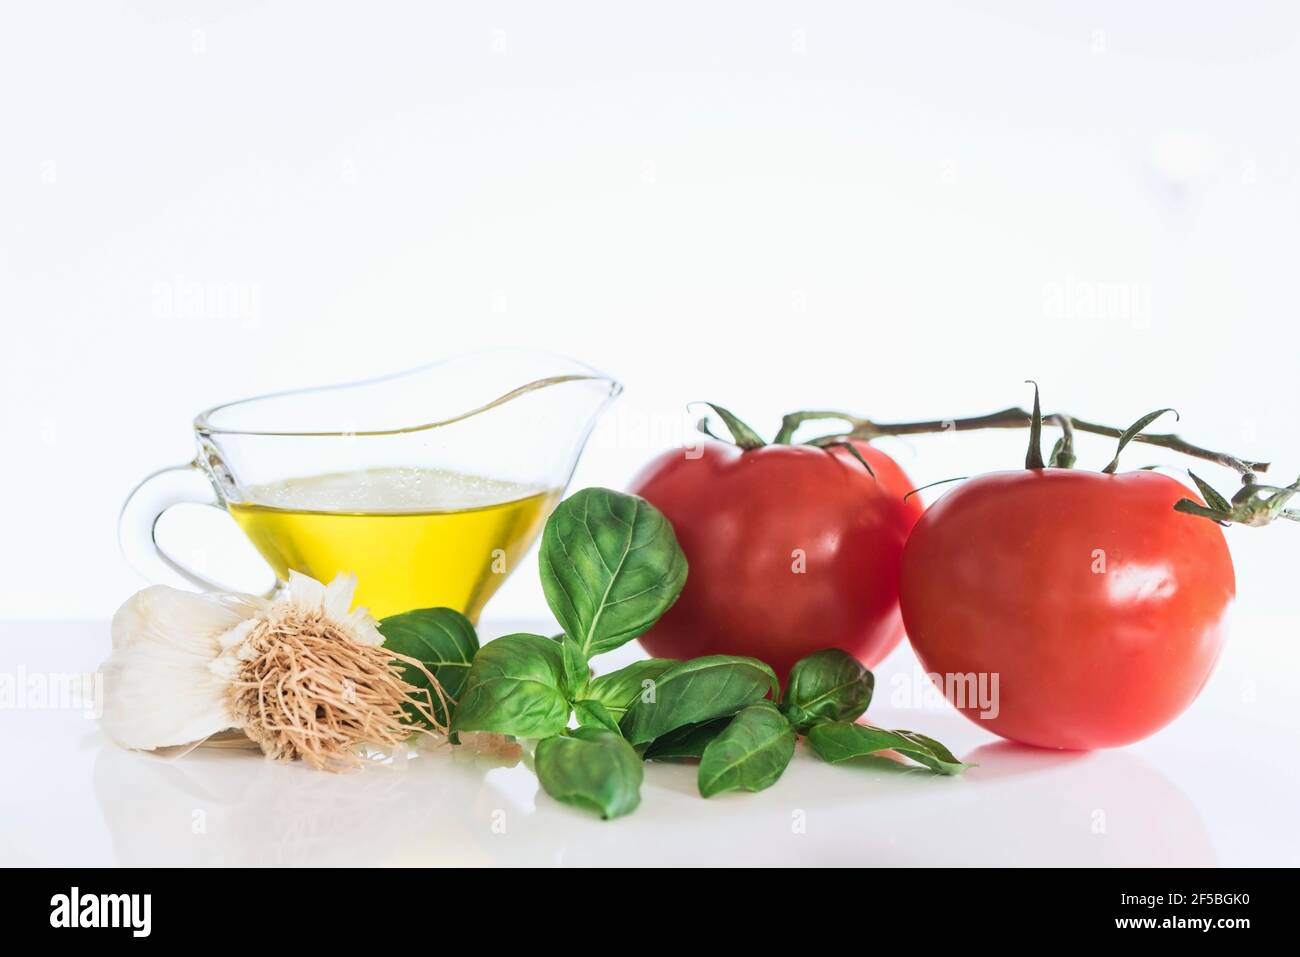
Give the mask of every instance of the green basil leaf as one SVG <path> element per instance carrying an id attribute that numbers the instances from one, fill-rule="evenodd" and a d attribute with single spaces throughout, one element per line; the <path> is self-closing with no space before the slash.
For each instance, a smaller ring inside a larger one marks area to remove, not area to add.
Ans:
<path id="1" fill-rule="evenodd" d="M 778 780 L 790 762 L 795 750 L 796 736 L 787 719 L 776 707 L 766 701 L 749 706 L 738 712 L 723 731 L 704 749 L 699 768 L 698 783 L 700 793 L 705 799 L 724 792 L 740 790 L 754 792 L 768 788 Z"/>
<path id="2" fill-rule="evenodd" d="M 905 738 L 919 746 L 920 750 L 908 752 L 904 751 L 912 759 L 941 774 L 954 775 L 977 765 L 960 762 L 946 746 L 935 740 L 917 732 L 902 730 L 895 730 L 895 734 Z"/>
<path id="3" fill-rule="evenodd" d="M 599 813 L 606 820 L 629 813 L 638 806 L 644 772 L 641 760 L 632 747 L 618 734 L 604 730 L 582 729 L 574 734 L 548 737 L 538 743 L 533 762 L 541 786 L 553 799 Z"/>
<path id="4" fill-rule="evenodd" d="M 698 724 L 688 725 L 667 733 L 649 744 L 644 753 L 645 760 L 700 760 L 706 747 L 733 721 L 731 715 Z"/>
<path id="5" fill-rule="evenodd" d="M 934 740 L 913 732 L 886 730 L 845 721 L 815 725 L 809 732 L 808 741 L 814 752 L 828 763 L 835 764 L 855 758 L 892 750 L 910 758 L 939 774 L 956 775 L 973 766 L 957 760 L 948 749 Z"/>
<path id="6" fill-rule="evenodd" d="M 560 638 L 560 643 L 565 682 L 565 690 L 571 701 L 584 696 L 591 676 L 591 670 L 586 657 L 573 639 L 565 635 Z"/>
<path id="7" fill-rule="evenodd" d="M 639 697 L 630 706 L 619 724 L 626 738 L 635 745 L 648 743 L 680 727 L 734 714 L 746 706 L 761 700 L 769 693 L 777 694 L 779 686 L 776 676 L 770 667 L 757 659 L 737 656 L 717 655 L 692 659 L 678 664 L 661 675 L 652 689 L 654 693 Z"/>
<path id="8" fill-rule="evenodd" d="M 454 731 L 486 731 L 528 738 L 542 738 L 561 733 L 567 727 L 570 709 L 564 689 L 564 667 L 560 645 L 539 635 L 513 634 L 488 642 L 478 652 L 470 669 L 453 721 Z"/>
<path id="9" fill-rule="evenodd" d="M 443 691 L 453 702 L 459 699 L 479 645 L 474 626 L 464 615 L 450 608 L 431 608 L 411 611 L 387 617 L 378 623 L 385 649 L 419 660 L 437 680 Z M 428 690 L 435 716 L 444 726 L 450 720 L 438 695 L 430 690 L 428 678 L 420 669 L 401 662 L 403 680 L 423 691 Z M 412 705 L 406 705 L 404 709 L 411 723 L 429 724 Z M 421 701 L 426 704 L 428 700 L 421 693 Z"/>
<path id="10" fill-rule="evenodd" d="M 668 519 L 644 499 L 602 488 L 586 488 L 559 504 L 545 525 L 539 556 L 540 575 L 547 602 L 561 625 L 588 658 L 617 647 L 648 630 L 675 601 L 687 576 L 687 564 Z"/>
<path id="11" fill-rule="evenodd" d="M 610 731 L 622 736 L 617 721 L 599 700 L 582 699 L 574 702 L 574 713 L 581 728 L 597 728 Z"/>
<path id="12" fill-rule="evenodd" d="M 626 667 L 594 679 L 588 687 L 586 697 L 599 701 L 617 719 L 621 719 L 631 704 L 643 696 L 653 693 L 659 677 L 680 663 L 677 659 L 649 659 L 636 662 Z"/>
<path id="13" fill-rule="evenodd" d="M 815 652 L 797 662 L 791 669 L 780 707 L 797 731 L 804 734 L 813 724 L 831 721 L 854 721 L 865 712 L 871 700 L 874 687 L 874 676 L 854 657 L 841 649 L 829 648 Z"/>

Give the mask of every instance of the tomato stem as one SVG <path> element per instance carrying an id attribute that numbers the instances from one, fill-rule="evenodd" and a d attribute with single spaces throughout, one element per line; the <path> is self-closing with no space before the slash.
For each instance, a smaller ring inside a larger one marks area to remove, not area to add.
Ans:
<path id="1" fill-rule="evenodd" d="M 773 444 L 790 444 L 796 431 L 803 422 L 816 420 L 835 419 L 847 422 L 851 427 L 856 428 L 861 425 L 868 424 L 865 420 L 843 413 L 832 411 L 815 411 L 803 411 L 786 414 L 783 418 L 781 427 L 773 440 Z"/>
<path id="2" fill-rule="evenodd" d="M 1167 412 L 1173 412 L 1176 420 L 1180 418 L 1179 414 L 1173 408 L 1165 408 L 1146 414 L 1122 433 L 1119 439 L 1118 447 L 1112 460 L 1102 469 L 1103 473 L 1112 474 L 1118 469 L 1120 456 L 1127 444 L 1134 439 L 1152 422 L 1157 418 Z"/>
<path id="3" fill-rule="evenodd" d="M 707 401 L 688 404 L 688 408 L 701 404 L 707 406 L 723 421 L 731 435 L 735 445 L 744 451 L 763 447 L 766 443 L 753 429 L 724 407 Z M 713 438 L 719 438 L 709 429 L 707 419 L 701 419 L 697 426 L 701 432 Z"/>
<path id="4" fill-rule="evenodd" d="M 904 503 L 913 496 L 920 492 L 936 486 L 956 481 L 964 481 L 968 479 L 968 476 L 958 476 L 950 478 L 944 479 L 929 483 L 912 489 L 903 496 Z"/>
<path id="5" fill-rule="evenodd" d="M 837 447 L 843 447 L 849 452 L 874 480 L 878 480 L 874 471 L 861 452 L 851 441 L 839 440 L 813 443 L 818 447 L 827 450 Z"/>
<path id="6" fill-rule="evenodd" d="M 1224 525 L 1234 523 L 1255 527 L 1266 525 L 1279 518 L 1300 522 L 1300 510 L 1286 507 L 1295 495 L 1300 492 L 1300 479 L 1286 487 L 1259 485 L 1252 473 L 1244 475 L 1241 488 L 1228 500 L 1196 475 L 1188 471 L 1207 504 L 1203 505 L 1190 499 L 1182 499 L 1173 506 L 1178 511 L 1207 518 Z"/>
<path id="7" fill-rule="evenodd" d="M 1042 469 L 1046 466 L 1042 456 L 1041 445 L 1042 418 L 1039 388 L 1037 383 L 1032 380 L 1026 380 L 1026 384 L 1032 384 L 1034 388 L 1034 398 L 1029 427 L 1029 443 L 1025 463 L 1025 469 Z"/>
<path id="8" fill-rule="evenodd" d="M 1071 418 L 1058 413 L 1045 417 L 1045 421 L 1051 422 L 1061 429 L 1062 434 L 1055 444 L 1048 464 L 1055 468 L 1072 468 L 1077 460 L 1073 450 L 1073 424 Z"/>
<path id="9" fill-rule="evenodd" d="M 881 437 L 986 429 L 1013 429 L 1030 427 L 1033 414 L 1019 407 L 1010 407 L 999 411 L 972 417 L 884 423 L 841 412 L 803 412 L 787 415 L 780 436 L 789 441 L 798 425 L 810 420 L 835 419 L 849 423 L 850 431 L 823 437 L 820 441 L 854 439 L 872 440 Z M 1142 433 L 1132 437 L 1131 441 L 1164 448 L 1230 468 L 1243 475 L 1267 471 L 1270 463 L 1249 461 L 1227 453 L 1210 450 L 1192 443 L 1173 433 Z M 1061 445 L 1073 459 L 1072 438 L 1074 432 L 1081 432 L 1118 439 L 1124 435 L 1124 429 L 1093 422 L 1060 412 L 1042 416 L 1069 431 L 1072 440 Z"/>

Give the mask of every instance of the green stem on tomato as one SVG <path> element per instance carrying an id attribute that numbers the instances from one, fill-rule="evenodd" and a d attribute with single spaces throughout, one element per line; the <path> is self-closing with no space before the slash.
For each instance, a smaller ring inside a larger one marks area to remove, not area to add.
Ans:
<path id="1" fill-rule="evenodd" d="M 1072 468 L 1077 460 L 1073 450 L 1073 423 L 1069 416 L 1054 414 L 1046 417 L 1045 421 L 1051 422 L 1059 427 L 1062 433 L 1054 448 L 1048 464 L 1055 468 Z"/>
<path id="2" fill-rule="evenodd" d="M 814 411 L 795 412 L 787 414 L 783 417 L 782 426 L 773 440 L 773 444 L 791 444 L 795 431 L 805 422 L 830 419 L 840 420 L 849 423 L 851 427 L 856 428 L 861 425 L 868 424 L 867 421 L 844 413 L 832 411 Z"/>
<path id="3" fill-rule="evenodd" d="M 1042 456 L 1041 443 L 1042 417 L 1039 390 L 1037 383 L 1032 380 L 1026 380 L 1026 384 L 1032 384 L 1034 388 L 1034 398 L 1029 427 L 1029 443 L 1024 468 L 1040 470 L 1046 467 Z"/>
<path id="4" fill-rule="evenodd" d="M 907 422 L 881 423 L 846 413 L 825 411 L 793 413 L 785 417 L 778 440 L 790 441 L 794 430 L 805 421 L 835 419 L 849 423 L 850 431 L 824 437 L 824 440 L 862 439 L 868 441 L 879 437 L 912 435 L 985 429 L 1013 429 L 1030 427 L 1032 420 L 1031 413 L 1019 407 L 1011 407 L 980 416 Z M 1133 437 L 1132 441 L 1164 448 L 1230 468 L 1242 475 L 1267 471 L 1270 463 L 1248 461 L 1232 455 L 1207 449 L 1189 442 L 1174 433 L 1144 433 Z M 1063 423 L 1068 422 L 1070 434 L 1081 432 L 1119 439 L 1126 430 L 1059 413 L 1053 413 L 1042 417 L 1065 427 Z"/>

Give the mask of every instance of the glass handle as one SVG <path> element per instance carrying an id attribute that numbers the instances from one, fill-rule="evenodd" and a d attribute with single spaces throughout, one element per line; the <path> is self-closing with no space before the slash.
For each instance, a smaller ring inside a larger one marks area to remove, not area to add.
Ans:
<path id="1" fill-rule="evenodd" d="M 178 504 L 200 504 L 223 510 L 209 479 L 196 461 L 161 469 L 144 478 L 131 492 L 124 503 L 119 518 L 118 533 L 121 550 L 129 565 L 150 583 L 186 588 L 197 588 L 202 591 L 230 591 L 219 583 L 198 575 L 173 558 L 159 545 L 156 535 L 158 521 L 167 510 Z"/>

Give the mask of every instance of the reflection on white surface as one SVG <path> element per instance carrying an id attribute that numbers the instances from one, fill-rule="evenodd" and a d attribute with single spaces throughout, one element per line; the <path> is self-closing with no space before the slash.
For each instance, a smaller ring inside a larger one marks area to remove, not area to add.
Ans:
<path id="1" fill-rule="evenodd" d="M 198 750 L 174 760 L 123 751 L 104 741 L 94 766 L 94 792 L 113 841 L 116 864 L 142 865 L 160 861 L 181 865 L 402 864 L 431 857 L 448 864 L 485 863 L 485 855 L 476 849 L 467 825 L 483 804 L 520 809 L 526 805 L 522 794 L 511 794 L 509 801 L 493 797 L 500 779 L 487 759 L 443 756 L 414 758 L 349 774 L 317 774 L 300 765 L 280 765 L 264 760 L 259 752 Z M 526 774 L 513 780 L 535 787 Z"/>
<path id="2" fill-rule="evenodd" d="M 1067 862 L 1082 866 L 1141 866 L 1159 862 L 1166 866 L 1213 866 L 1219 861 L 1195 803 L 1172 781 L 1131 751 L 1053 752 L 1001 740 L 975 749 L 965 759 L 980 764 L 983 833 L 979 840 L 986 864 L 1038 863 L 1048 865 Z"/>
<path id="3" fill-rule="evenodd" d="M 1195 805 L 1174 783 L 1133 754 L 1049 752 L 998 742 L 977 748 L 967 756 L 981 765 L 962 780 L 942 780 L 888 759 L 865 759 L 854 766 L 830 768 L 803 752 L 783 782 L 761 795 L 732 795 L 703 802 L 696 794 L 693 765 L 650 765 L 643 806 L 634 816 L 609 825 L 557 804 L 538 791 L 535 778 L 523 762 L 510 768 L 436 752 L 342 776 L 269 763 L 253 752 L 197 751 L 175 761 L 121 751 L 104 742 L 94 762 L 94 792 L 111 836 L 114 863 L 129 865 L 365 865 L 602 864 L 701 861 L 761 864 L 794 855 L 801 861 L 842 864 L 1074 863 L 1083 865 L 1214 864 L 1217 858 Z"/>
<path id="4" fill-rule="evenodd" d="M 360 865 L 843 864 L 1296 865 L 1300 848 L 1288 818 L 1300 778 L 1290 758 L 1300 738 L 1288 683 L 1295 619 L 1258 619 L 1242 625 L 1201 700 L 1169 729 L 1132 748 L 1091 753 L 1047 751 L 1001 742 L 946 706 L 908 705 L 883 693 L 871 707 L 871 719 L 884 726 L 923 729 L 978 766 L 959 778 L 938 778 L 881 757 L 832 768 L 801 748 L 783 779 L 766 792 L 699 798 L 692 764 L 648 764 L 641 808 L 627 818 L 609 823 L 556 803 L 541 791 L 526 761 L 510 766 L 456 752 L 418 753 L 394 764 L 337 776 L 265 761 L 257 752 L 201 749 L 173 760 L 118 750 L 79 712 L 67 710 L 0 711 L 0 737 L 13 770 L 0 794 L 0 864 L 89 865 Z M 106 625 L 0 625 L 0 671 L 22 662 L 28 669 L 82 670 L 101 654 Z M 916 666 L 905 646 L 876 669 L 879 689 Z M 607 671 L 637 653 L 628 648 L 608 657 Z M 1271 804 L 1256 799 L 1261 794 L 1279 795 Z"/>

